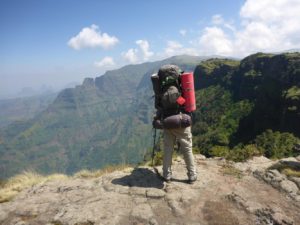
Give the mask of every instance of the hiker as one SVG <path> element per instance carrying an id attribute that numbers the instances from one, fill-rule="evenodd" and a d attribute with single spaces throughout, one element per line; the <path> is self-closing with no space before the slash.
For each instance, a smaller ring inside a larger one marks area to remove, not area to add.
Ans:
<path id="1" fill-rule="evenodd" d="M 191 116 L 191 112 L 187 112 L 184 106 L 186 99 L 182 98 L 181 77 L 183 73 L 177 65 L 164 65 L 159 69 L 158 73 L 151 76 L 153 87 L 155 94 L 155 107 L 157 110 L 153 122 L 153 127 L 159 129 L 163 129 L 164 144 L 163 169 L 163 177 L 166 182 L 170 182 L 172 178 L 172 171 L 171 167 L 172 161 L 172 155 L 174 148 L 174 144 L 178 142 L 185 161 L 187 170 L 188 182 L 192 183 L 197 180 L 197 176 L 192 149 Z"/>

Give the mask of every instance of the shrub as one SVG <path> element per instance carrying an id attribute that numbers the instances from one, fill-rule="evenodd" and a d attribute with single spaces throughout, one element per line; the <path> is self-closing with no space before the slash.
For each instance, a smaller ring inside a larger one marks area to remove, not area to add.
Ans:
<path id="1" fill-rule="evenodd" d="M 263 151 L 265 156 L 271 158 L 280 158 L 292 156 L 295 156 L 296 152 L 294 152 L 294 147 L 298 142 L 299 144 L 300 140 L 292 134 L 287 132 L 281 133 L 277 131 L 275 132 L 269 129 L 256 137 L 255 142 L 258 147 L 261 151 Z"/>
<path id="2" fill-rule="evenodd" d="M 226 158 L 228 156 L 229 152 L 229 148 L 226 146 L 214 146 L 210 149 L 209 153 L 211 156 L 222 157 Z"/>
<path id="3" fill-rule="evenodd" d="M 233 149 L 232 148 L 229 152 L 228 156 L 226 158 L 227 160 L 231 160 L 237 162 L 245 161 L 247 158 L 242 146 L 240 145 L 235 146 Z"/>
<path id="4" fill-rule="evenodd" d="M 151 166 L 158 166 L 163 164 L 163 151 L 160 151 L 156 152 L 153 160 L 153 165 Z"/>
<path id="5" fill-rule="evenodd" d="M 233 165 L 226 163 L 228 164 L 224 164 L 221 169 L 221 171 L 223 174 L 224 175 L 229 175 L 234 176 L 240 179 L 243 177 L 242 171 L 241 171 L 233 166 Z"/>
<path id="6" fill-rule="evenodd" d="M 253 144 L 249 144 L 244 146 L 242 145 L 238 145 L 231 150 L 230 150 L 228 155 L 227 155 L 226 159 L 231 160 L 236 162 L 245 161 L 253 157 L 254 156 L 262 155 L 263 153 L 261 150 L 256 147 L 257 146 Z"/>

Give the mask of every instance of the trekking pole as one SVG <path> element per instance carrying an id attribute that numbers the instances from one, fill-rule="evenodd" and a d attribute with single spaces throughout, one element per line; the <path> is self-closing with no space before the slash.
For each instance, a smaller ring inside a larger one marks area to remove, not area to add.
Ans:
<path id="1" fill-rule="evenodd" d="M 178 154 L 181 153 L 181 148 L 180 150 L 181 145 L 178 139 L 176 139 L 177 147 L 177 152 Z"/>
<path id="2" fill-rule="evenodd" d="M 155 150 L 156 138 L 156 130 L 157 129 L 153 128 L 153 142 L 152 157 L 152 165 L 154 168 L 154 154 Z"/>

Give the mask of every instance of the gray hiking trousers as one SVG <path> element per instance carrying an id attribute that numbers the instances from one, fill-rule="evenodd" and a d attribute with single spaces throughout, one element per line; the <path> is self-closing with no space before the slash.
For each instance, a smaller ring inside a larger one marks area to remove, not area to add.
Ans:
<path id="1" fill-rule="evenodd" d="M 164 147 L 163 168 L 163 174 L 164 178 L 169 179 L 171 178 L 172 174 L 171 166 L 172 164 L 172 155 L 176 139 L 179 141 L 180 145 L 180 149 L 184 157 L 184 160 L 186 165 L 188 178 L 190 178 L 194 176 L 196 176 L 196 170 L 194 161 L 194 157 L 192 151 L 192 138 L 191 127 L 186 127 L 188 128 L 168 129 L 164 129 Z"/>

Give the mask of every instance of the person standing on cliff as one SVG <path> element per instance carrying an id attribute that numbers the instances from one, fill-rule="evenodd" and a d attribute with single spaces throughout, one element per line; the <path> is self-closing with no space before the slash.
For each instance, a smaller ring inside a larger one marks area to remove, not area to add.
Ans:
<path id="1" fill-rule="evenodd" d="M 181 96 L 181 92 L 180 77 L 182 73 L 181 69 L 175 65 L 164 65 L 159 70 L 157 75 L 151 77 L 155 94 L 155 106 L 157 110 L 156 115 L 154 118 L 153 123 L 154 128 L 163 129 L 163 141 L 164 145 L 163 166 L 163 177 L 166 182 L 170 182 L 172 179 L 172 155 L 176 141 L 179 143 L 180 149 L 183 154 L 187 170 L 188 182 L 192 183 L 197 180 L 197 176 L 192 148 L 191 117 L 190 113 L 186 112 L 183 106 L 184 100 Z"/>

